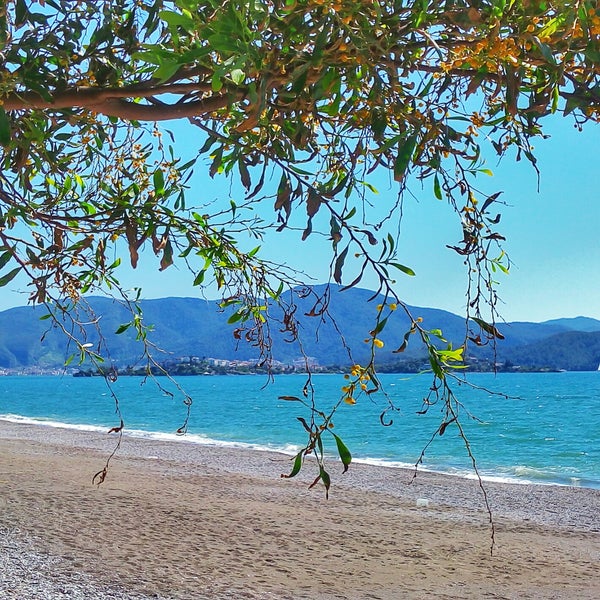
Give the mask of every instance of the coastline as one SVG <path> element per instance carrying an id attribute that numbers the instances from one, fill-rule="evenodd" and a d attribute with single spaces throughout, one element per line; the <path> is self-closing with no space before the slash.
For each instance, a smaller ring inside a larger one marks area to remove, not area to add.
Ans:
<path id="1" fill-rule="evenodd" d="M 413 471 L 355 463 L 344 476 L 340 465 L 331 463 L 332 487 L 327 501 L 322 487 L 307 489 L 315 474 L 308 465 L 303 474 L 289 481 L 278 476 L 291 470 L 290 456 L 270 452 L 124 437 L 103 485 L 93 486 L 90 478 L 103 467 L 118 439 L 113 435 L 0 421 L 0 565 L 9 566 L 0 577 L 0 596 L 8 598 L 24 597 L 6 575 L 17 563 L 24 583 L 24 556 L 50 564 L 46 580 L 63 585 L 99 586 L 94 598 L 334 599 L 453 598 L 595 598 L 600 596 L 600 583 L 595 575 L 600 564 L 600 489 L 484 482 L 496 529 L 494 554 L 490 557 L 491 527 L 478 481 L 420 471 L 414 481 Z M 61 598 L 42 586 L 48 599 Z M 45 572 L 31 567 L 31 575 Z"/>

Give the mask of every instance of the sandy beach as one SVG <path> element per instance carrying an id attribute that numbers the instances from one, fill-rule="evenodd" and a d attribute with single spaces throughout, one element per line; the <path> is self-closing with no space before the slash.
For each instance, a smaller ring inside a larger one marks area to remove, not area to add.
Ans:
<path id="1" fill-rule="evenodd" d="M 281 454 L 125 437 L 102 486 L 91 485 L 92 475 L 101 470 L 115 443 L 115 435 L 0 422 L 0 598 L 62 598 L 293 599 L 514 598 L 592 599 L 600 596 L 600 491 L 581 488 L 487 483 L 486 488 L 495 517 L 495 548 L 490 556 L 491 526 L 477 481 L 420 472 L 414 482 L 410 471 L 356 464 L 344 476 L 340 465 L 331 465 L 334 482 L 328 501 L 321 487 L 307 489 L 314 471 L 290 481 L 279 477 L 291 468 L 289 457 Z"/>

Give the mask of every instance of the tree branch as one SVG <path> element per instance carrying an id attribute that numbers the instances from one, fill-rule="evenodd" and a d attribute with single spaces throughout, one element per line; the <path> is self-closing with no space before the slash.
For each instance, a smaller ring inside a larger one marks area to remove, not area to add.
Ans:
<path id="1" fill-rule="evenodd" d="M 231 103 L 239 101 L 245 96 L 245 90 L 238 90 L 228 93 L 211 96 L 195 101 L 177 104 L 167 104 L 161 103 L 153 105 L 136 103 L 126 98 L 151 98 L 168 93 L 178 93 L 205 92 L 205 85 L 196 83 L 150 86 L 146 88 L 96 88 L 78 87 L 56 94 L 48 101 L 35 92 L 11 93 L 4 99 L 3 108 L 7 111 L 30 110 L 59 110 L 75 108 L 82 108 L 98 113 L 127 120 L 152 121 L 170 120 L 203 115 L 224 107 Z"/>

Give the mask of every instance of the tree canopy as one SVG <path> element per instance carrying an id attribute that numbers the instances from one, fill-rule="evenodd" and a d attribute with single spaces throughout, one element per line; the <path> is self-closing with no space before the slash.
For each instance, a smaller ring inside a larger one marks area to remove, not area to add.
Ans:
<path id="1" fill-rule="evenodd" d="M 269 303 L 279 301 L 283 290 L 302 281 L 301 274 L 262 259 L 255 246 L 245 250 L 237 240 L 248 233 L 259 239 L 266 231 L 285 229 L 302 216 L 302 242 L 318 231 L 331 240 L 330 279 L 354 287 L 367 272 L 375 273 L 387 302 L 377 309 L 373 329 L 365 334 L 373 355 L 370 365 L 352 365 L 339 402 L 379 390 L 374 362 L 382 331 L 395 309 L 405 308 L 393 279 L 414 274 L 396 253 L 397 231 L 390 223 L 408 193 L 450 202 L 462 226 L 463 239 L 448 243 L 464 258 L 469 278 L 467 297 L 470 343 L 485 344 L 497 337 L 494 276 L 511 265 L 501 246 L 500 193 L 485 194 L 476 184 L 489 174 L 483 155 L 526 160 L 536 169 L 532 140 L 543 135 L 543 121 L 555 112 L 570 118 L 577 128 L 600 119 L 600 9 L 590 0 L 398 0 L 363 2 L 340 0 L 108 0 L 8 0 L 0 10 L 0 287 L 23 273 L 30 279 L 30 301 L 67 311 L 88 293 L 107 289 L 119 294 L 118 271 L 122 249 L 134 268 L 144 246 L 152 247 L 162 271 L 176 262 L 188 266 L 193 284 L 201 287 L 215 280 L 232 315 L 235 335 L 257 345 L 269 361 Z M 465 346 L 446 345 L 442 333 L 411 316 L 412 325 L 397 345 L 399 353 L 413 337 L 426 345 L 434 378 L 430 396 L 443 397 L 446 414 L 440 430 L 455 419 L 455 400 L 446 379 L 461 364 Z M 237 200 L 200 208 L 189 203 L 188 181 L 193 169 L 205 168 L 208 177 L 231 177 L 246 191 Z M 369 195 L 378 172 L 397 184 L 397 196 L 389 203 L 388 216 L 371 221 Z M 309 384 L 300 400 L 312 408 L 307 452 L 317 449 L 332 414 L 316 412 Z M 277 325 L 296 338 L 299 328 L 293 306 L 286 306 Z M 191 131 L 184 141 L 168 135 L 168 121 L 188 119 Z M 134 311 L 131 326 L 145 339 L 144 318 Z M 326 315 L 327 297 L 317 298 L 311 316 Z M 81 355 L 99 359 L 102 353 L 80 342 Z M 273 207 L 272 218 L 251 209 L 266 204 Z M 342 459 L 348 461 L 342 441 L 335 437 Z"/>

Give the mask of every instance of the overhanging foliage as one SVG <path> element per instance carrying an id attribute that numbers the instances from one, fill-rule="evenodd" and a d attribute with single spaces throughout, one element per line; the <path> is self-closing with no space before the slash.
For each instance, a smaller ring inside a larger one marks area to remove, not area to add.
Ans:
<path id="1" fill-rule="evenodd" d="M 508 270 L 510 263 L 501 248 L 499 193 L 486 194 L 476 188 L 476 177 L 491 175 L 482 158 L 485 151 L 510 160 L 524 158 L 537 168 L 531 140 L 543 135 L 543 119 L 555 113 L 570 117 L 578 128 L 599 118 L 600 9 L 590 1 L 494 0 L 490 1 L 434 0 L 364 2 L 312 0 L 42 1 L 11 0 L 0 17 L 0 246 L 0 286 L 25 273 L 31 282 L 30 300 L 64 310 L 91 291 L 108 289 L 120 294 L 117 273 L 123 246 L 134 268 L 144 245 L 151 246 L 163 271 L 176 261 L 189 267 L 194 285 L 216 281 L 236 325 L 235 334 L 262 348 L 266 361 L 270 357 L 269 302 L 277 302 L 284 288 L 300 282 L 301 276 L 239 247 L 238 234 L 249 231 L 258 239 L 265 231 L 286 229 L 298 213 L 303 214 L 303 241 L 318 230 L 331 240 L 330 278 L 355 287 L 367 272 L 374 273 L 388 302 L 377 309 L 373 330 L 364 334 L 373 351 L 370 364 L 353 366 L 339 401 L 354 402 L 358 394 L 379 391 L 374 359 L 385 325 L 396 309 L 406 308 L 394 288 L 394 277 L 414 274 L 396 253 L 396 237 L 386 230 L 387 219 L 370 220 L 367 197 L 376 173 L 385 173 L 397 183 L 398 195 L 388 206 L 392 216 L 413 184 L 420 184 L 420 195 L 450 202 L 462 224 L 463 239 L 451 247 L 464 258 L 469 278 L 467 305 L 471 343 L 484 344 L 497 337 L 494 272 Z M 462 360 L 465 347 L 446 344 L 442 333 L 410 315 L 412 326 L 396 344 L 400 353 L 414 337 L 427 347 L 434 381 L 426 402 L 444 399 L 443 429 L 456 421 L 457 404 L 447 380 Z M 187 182 L 198 159 L 207 160 L 208 175 L 233 177 L 247 192 L 240 202 L 201 211 L 186 200 Z M 321 433 L 328 428 L 333 413 L 317 411 L 309 379 L 303 394 L 311 411 L 306 452 L 317 451 L 323 471 Z M 179 140 L 166 140 L 160 122 L 188 118 L 191 132 L 185 148 L 195 145 L 192 161 L 180 160 Z M 293 306 L 287 306 L 280 326 L 294 339 L 299 329 Z M 274 220 L 247 210 L 264 202 L 274 206 Z M 327 311 L 327 297 L 316 298 L 311 316 L 322 317 Z M 131 326 L 146 340 L 143 317 L 134 310 Z M 80 354 L 99 361 L 102 353 L 79 343 Z M 352 278 L 344 275 L 353 256 Z"/>

